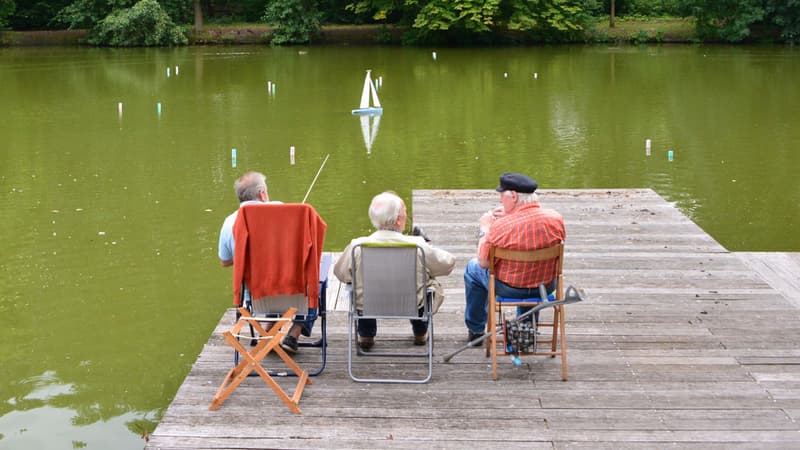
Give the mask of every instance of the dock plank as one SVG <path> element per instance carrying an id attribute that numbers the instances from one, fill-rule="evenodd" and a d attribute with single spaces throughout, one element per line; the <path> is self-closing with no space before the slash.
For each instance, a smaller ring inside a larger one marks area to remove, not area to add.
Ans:
<path id="1" fill-rule="evenodd" d="M 732 254 L 668 202 L 649 189 L 541 190 L 540 203 L 564 214 L 568 234 L 564 269 L 567 282 L 587 289 L 589 301 L 567 307 L 570 381 L 561 382 L 559 361 L 544 357 L 525 357 L 520 367 L 501 359 L 498 381 L 491 381 L 489 365 L 481 349 L 469 349 L 444 364 L 442 357 L 465 344 L 463 268 L 475 251 L 477 218 L 497 204 L 497 193 L 490 190 L 414 190 L 411 206 L 413 217 L 433 241 L 456 256 L 457 266 L 452 275 L 441 279 L 447 298 L 435 320 L 435 360 L 433 380 L 426 385 L 387 385 L 354 383 L 347 376 L 347 297 L 336 279 L 331 276 L 328 292 L 328 360 L 325 372 L 311 381 L 300 402 L 301 415 L 291 414 L 258 377 L 247 379 L 217 412 L 207 409 L 233 358 L 220 334 L 233 324 L 233 310 L 226 311 L 148 442 L 148 449 L 299 448 L 548 448 L 655 448 L 673 446 L 684 448 L 800 448 L 800 311 L 794 294 L 796 254 Z M 380 324 L 376 347 L 411 347 L 410 326 Z M 424 370 L 423 364 L 401 365 L 390 359 L 366 368 L 373 373 L 403 370 L 414 376 Z M 314 367 L 319 361 L 314 350 L 302 349 L 297 359 L 301 366 Z M 273 357 L 265 364 L 280 369 L 282 361 Z M 291 389 L 293 380 L 277 379 L 279 384 Z"/>

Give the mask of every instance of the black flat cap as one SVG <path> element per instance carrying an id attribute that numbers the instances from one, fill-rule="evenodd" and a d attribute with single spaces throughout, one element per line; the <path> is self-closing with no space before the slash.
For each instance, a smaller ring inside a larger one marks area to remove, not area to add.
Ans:
<path id="1" fill-rule="evenodd" d="M 499 179 L 500 183 L 496 190 L 496 191 L 501 192 L 509 190 L 524 193 L 532 193 L 538 188 L 538 183 L 526 175 L 517 173 L 503 173 Z"/>

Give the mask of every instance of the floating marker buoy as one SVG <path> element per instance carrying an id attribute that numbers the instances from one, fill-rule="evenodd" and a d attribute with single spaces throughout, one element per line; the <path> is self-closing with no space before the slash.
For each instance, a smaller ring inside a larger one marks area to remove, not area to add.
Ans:
<path id="1" fill-rule="evenodd" d="M 157 104 L 157 113 L 160 118 L 162 111 L 162 105 L 159 101 Z"/>
<path id="2" fill-rule="evenodd" d="M 536 72 L 532 75 L 534 75 L 534 79 L 538 79 L 538 73 Z"/>
<path id="3" fill-rule="evenodd" d="M 295 148 L 294 146 L 290 146 L 290 163 L 291 165 L 295 165 Z"/>
<path id="4" fill-rule="evenodd" d="M 651 141 L 652 140 L 648 139 L 646 141 L 646 156 L 650 156 L 651 154 Z"/>
<path id="5" fill-rule="evenodd" d="M 237 164 L 237 152 L 236 148 L 232 148 L 231 153 L 231 158 L 232 168 L 235 168 Z"/>
<path id="6" fill-rule="evenodd" d="M 169 79 L 170 75 L 170 70 L 169 66 L 166 70 L 166 75 Z"/>
<path id="7" fill-rule="evenodd" d="M 669 162 L 673 161 L 674 157 L 674 155 L 673 150 L 669 150 L 667 153 L 667 157 Z"/>
<path id="8" fill-rule="evenodd" d="M 175 68 L 175 75 L 178 76 L 179 74 L 179 66 L 176 65 Z"/>
<path id="9" fill-rule="evenodd" d="M 124 103 L 120 102 L 118 104 L 118 113 L 120 117 L 122 116 L 123 108 L 123 104 Z"/>
<path id="10" fill-rule="evenodd" d="M 504 72 L 503 76 L 505 77 L 503 78 L 507 78 L 508 76 L 507 72 Z"/>
<path id="11" fill-rule="evenodd" d="M 437 60 L 437 52 L 433 51 L 435 52 L 432 52 L 432 58 L 433 60 Z"/>
<path id="12" fill-rule="evenodd" d="M 268 89 L 268 93 L 271 93 L 272 91 L 272 82 L 270 81 L 269 80 L 267 85 Z"/>
<path id="13" fill-rule="evenodd" d="M 379 84 L 382 88 L 382 76 L 379 76 L 378 78 Z"/>

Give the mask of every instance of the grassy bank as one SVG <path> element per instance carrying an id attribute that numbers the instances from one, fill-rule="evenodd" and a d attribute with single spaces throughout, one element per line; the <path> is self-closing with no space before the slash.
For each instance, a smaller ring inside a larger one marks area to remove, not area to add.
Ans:
<path id="1" fill-rule="evenodd" d="M 695 42 L 694 22 L 692 19 L 674 18 L 639 19 L 617 18 L 615 28 L 610 28 L 607 19 L 596 20 L 585 33 L 585 42 L 629 42 L 634 43 Z M 379 25 L 331 25 L 322 27 L 320 34 L 312 43 L 317 44 L 342 44 L 359 45 L 384 44 L 401 44 L 404 31 L 403 27 Z M 251 44 L 268 45 L 274 27 L 260 23 L 242 23 L 238 24 L 214 24 L 206 25 L 201 32 L 189 32 L 189 44 L 194 45 L 218 45 Z M 80 45 L 86 35 L 86 30 L 60 30 L 58 31 L 34 31 L 16 32 L 12 31 L 0 33 L 0 45 L 21 46 L 52 45 Z"/>
<path id="2" fill-rule="evenodd" d="M 592 28 L 587 31 L 586 35 L 589 42 L 607 42 L 658 43 L 662 42 L 677 43 L 697 42 L 694 18 L 616 18 L 614 29 L 610 27 L 608 18 L 602 20 L 598 20 L 592 24 Z"/>

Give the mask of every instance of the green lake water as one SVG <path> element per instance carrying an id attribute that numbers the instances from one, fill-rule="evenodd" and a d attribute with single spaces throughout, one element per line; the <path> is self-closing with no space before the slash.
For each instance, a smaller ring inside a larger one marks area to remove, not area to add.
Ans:
<path id="1" fill-rule="evenodd" d="M 329 225 L 325 250 L 338 252 L 352 237 L 370 232 L 366 211 L 371 196 L 389 188 L 409 199 L 413 188 L 494 188 L 502 171 L 528 172 L 544 188 L 654 188 L 731 251 L 800 251 L 800 186 L 794 178 L 800 164 L 800 49 L 768 47 L 651 46 L 635 47 L 573 46 L 565 47 L 481 49 L 203 47 L 170 49 L 0 49 L 0 228 L 3 252 L 0 261 L 0 448 L 142 448 L 140 434 L 153 429 L 230 300 L 230 270 L 220 268 L 215 249 L 221 220 L 238 206 L 231 185 L 244 170 L 260 170 L 267 175 L 271 199 L 300 202 L 326 155 L 331 155 L 308 198 Z M 369 150 L 352 108 L 357 108 L 365 71 L 368 67 L 383 83 L 378 92 L 385 110 Z M 645 140 L 652 141 L 652 155 L 645 155 Z"/>

